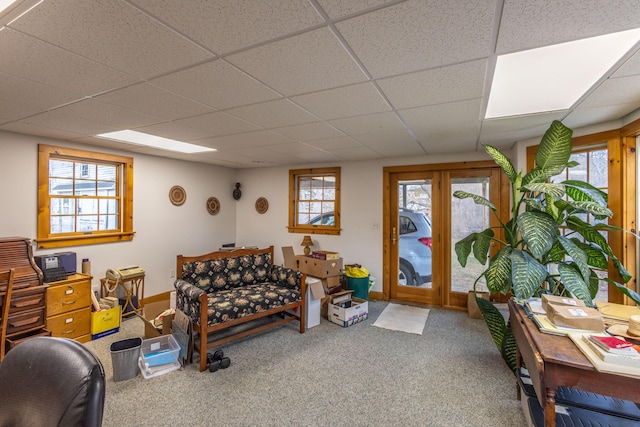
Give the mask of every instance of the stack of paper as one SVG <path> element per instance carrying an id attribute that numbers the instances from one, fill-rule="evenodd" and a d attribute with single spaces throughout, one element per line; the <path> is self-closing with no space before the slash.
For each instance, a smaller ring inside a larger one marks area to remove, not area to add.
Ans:
<path id="1" fill-rule="evenodd" d="M 569 333 L 569 337 L 598 371 L 603 372 L 615 373 L 640 378 L 640 365 L 632 365 L 615 362 L 606 361 L 600 356 L 595 347 L 597 345 L 591 343 L 588 337 L 589 334 L 585 334 Z"/>

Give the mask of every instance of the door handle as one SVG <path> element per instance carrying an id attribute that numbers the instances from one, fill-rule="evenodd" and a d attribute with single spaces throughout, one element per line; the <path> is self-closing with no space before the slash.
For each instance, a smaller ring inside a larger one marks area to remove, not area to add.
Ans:
<path id="1" fill-rule="evenodd" d="M 392 227 L 392 243 L 395 244 L 396 244 L 397 240 L 397 232 L 396 227 Z"/>

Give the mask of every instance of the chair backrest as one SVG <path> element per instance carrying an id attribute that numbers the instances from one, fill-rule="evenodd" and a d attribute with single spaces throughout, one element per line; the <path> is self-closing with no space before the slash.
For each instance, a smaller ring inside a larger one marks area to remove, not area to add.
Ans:
<path id="1" fill-rule="evenodd" d="M 0 284 L 6 283 L 6 288 L 4 292 L 0 292 L 0 296 L 3 300 L 2 307 L 0 314 L 0 362 L 2 362 L 5 354 L 6 334 L 13 287 L 13 280 L 15 272 L 14 268 L 6 271 L 0 271 Z"/>
<path id="2" fill-rule="evenodd" d="M 100 361 L 89 349 L 77 342 L 66 338 L 36 337 L 25 341 L 9 351 L 0 366 L 0 426 L 101 426 L 102 422 L 105 396 L 105 373 Z"/>

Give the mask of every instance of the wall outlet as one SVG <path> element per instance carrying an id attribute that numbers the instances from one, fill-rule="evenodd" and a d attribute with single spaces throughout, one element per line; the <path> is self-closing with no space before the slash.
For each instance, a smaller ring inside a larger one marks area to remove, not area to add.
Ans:
<path id="1" fill-rule="evenodd" d="M 169 272 L 169 276 L 170 278 L 174 278 L 175 276 L 175 269 L 170 269 Z"/>

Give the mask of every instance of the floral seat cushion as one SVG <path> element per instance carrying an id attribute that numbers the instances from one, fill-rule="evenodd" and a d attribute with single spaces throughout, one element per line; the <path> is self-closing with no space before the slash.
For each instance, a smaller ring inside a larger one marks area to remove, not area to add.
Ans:
<path id="1" fill-rule="evenodd" d="M 234 288 L 218 291 L 208 295 L 208 324 L 209 326 L 247 316 L 291 303 L 300 300 L 301 296 L 299 291 L 289 288 L 277 286 L 271 283 L 260 283 L 245 286 L 241 288 Z"/>

